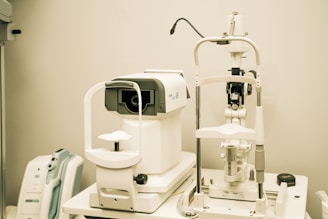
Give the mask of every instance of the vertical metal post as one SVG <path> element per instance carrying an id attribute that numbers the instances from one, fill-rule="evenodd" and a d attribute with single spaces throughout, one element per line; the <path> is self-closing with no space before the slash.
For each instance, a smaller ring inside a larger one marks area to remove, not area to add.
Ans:
<path id="1" fill-rule="evenodd" d="M 197 183 L 196 186 L 196 192 L 199 193 L 201 192 L 201 147 L 200 138 L 197 138 L 196 147 L 196 172 Z M 197 85 L 196 88 L 196 129 L 197 131 L 200 127 L 200 85 Z"/>
<path id="2" fill-rule="evenodd" d="M 257 92 L 257 96 L 256 117 L 256 130 L 257 134 L 256 141 L 255 160 L 256 178 L 258 185 L 258 198 L 263 200 L 264 196 L 264 190 L 263 186 L 264 180 L 265 162 L 264 141 L 264 135 L 263 118 L 263 114 L 261 102 L 261 88 L 260 86 L 256 88 Z"/>
<path id="3" fill-rule="evenodd" d="M 1 185 L 0 192 L 0 198 L 1 196 L 0 203 L 0 213 L 1 219 L 5 219 L 6 217 L 6 165 L 5 167 L 6 156 L 3 131 L 4 133 L 3 124 L 3 115 L 4 111 L 3 110 L 3 91 L 4 87 L 2 86 L 4 82 L 3 83 L 4 67 L 4 43 L 0 41 L 0 187 Z"/>

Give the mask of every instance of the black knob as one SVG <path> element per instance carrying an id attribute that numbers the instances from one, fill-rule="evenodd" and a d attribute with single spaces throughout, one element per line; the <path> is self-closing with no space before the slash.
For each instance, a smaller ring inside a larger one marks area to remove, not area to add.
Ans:
<path id="1" fill-rule="evenodd" d="M 148 176 L 145 174 L 138 174 L 135 178 L 134 176 L 134 180 L 135 180 L 137 184 L 141 185 L 145 185 L 146 184 L 148 180 Z"/>

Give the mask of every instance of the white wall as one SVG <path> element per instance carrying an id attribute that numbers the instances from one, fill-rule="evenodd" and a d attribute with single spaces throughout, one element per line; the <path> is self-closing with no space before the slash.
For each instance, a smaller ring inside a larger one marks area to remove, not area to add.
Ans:
<path id="1" fill-rule="evenodd" d="M 25 167 L 28 161 L 41 154 L 50 154 L 62 146 L 83 157 L 83 97 L 87 89 L 97 82 L 111 79 L 116 76 L 143 71 L 146 68 L 164 68 L 183 69 L 191 90 L 192 98 L 185 110 L 183 121 L 183 142 L 185 150 L 194 151 L 195 143 L 193 136 L 195 124 L 194 101 L 194 75 L 193 48 L 199 38 L 186 23 L 180 22 L 174 36 L 170 36 L 169 31 L 175 20 L 180 17 L 187 17 L 205 36 L 220 36 L 226 29 L 226 16 L 233 11 L 238 11 L 246 16 L 248 34 L 258 45 L 262 59 L 261 68 L 264 90 L 263 104 L 265 108 L 266 150 L 266 167 L 268 172 L 286 172 L 309 176 L 308 202 L 307 208 L 314 219 L 320 216 L 320 203 L 314 192 L 320 189 L 328 190 L 328 177 L 324 168 L 328 166 L 327 151 L 327 130 L 325 126 L 328 122 L 326 88 L 327 79 L 328 19 L 326 0 L 305 1 L 221 0 L 171 0 L 161 1 L 141 0 L 137 1 L 85 0 L 57 1 L 33 0 L 12 0 L 15 16 L 15 22 L 24 33 L 14 42 L 9 42 L 6 47 L 6 116 L 8 181 L 7 192 L 9 205 L 16 203 Z M 201 51 L 201 63 L 206 71 L 224 73 L 229 67 L 228 55 L 214 46 L 205 46 Z M 210 146 L 203 150 L 203 159 L 204 167 L 222 167 L 217 145 L 210 142 Z M 111 116 L 103 112 L 103 104 L 100 95 L 95 110 L 97 114 L 95 123 L 96 131 L 111 129 Z M 94 182 L 95 169 L 93 164 L 86 160 L 82 183 L 83 188 Z M 205 96 L 203 101 L 216 102 L 219 110 L 223 109 L 225 102 L 225 93 L 219 89 L 216 99 L 212 99 L 214 95 Z M 204 120 L 221 119 L 222 112 L 217 113 L 211 109 L 203 116 Z M 251 65 L 252 57 L 245 65 Z"/>

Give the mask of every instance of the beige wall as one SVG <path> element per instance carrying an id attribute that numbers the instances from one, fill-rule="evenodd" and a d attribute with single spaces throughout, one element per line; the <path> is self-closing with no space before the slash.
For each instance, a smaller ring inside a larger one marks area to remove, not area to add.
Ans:
<path id="1" fill-rule="evenodd" d="M 181 0 L 153 1 L 149 0 L 129 1 L 93 0 L 50 1 L 40 0 L 12 0 L 15 16 L 15 22 L 23 32 L 16 41 L 7 43 L 6 50 L 6 114 L 7 150 L 7 191 L 9 205 L 16 203 L 25 167 L 28 161 L 39 155 L 49 154 L 62 147 L 83 156 L 83 97 L 88 88 L 99 81 L 109 80 L 116 76 L 143 71 L 146 68 L 164 68 L 183 69 L 191 90 L 192 98 L 184 113 L 183 122 L 183 144 L 185 150 L 194 151 L 195 143 L 193 136 L 195 124 L 195 109 L 193 48 L 199 38 L 186 23 L 180 22 L 174 36 L 170 36 L 169 31 L 174 21 L 180 17 L 187 17 L 205 36 L 220 36 L 226 29 L 226 16 L 233 11 L 238 11 L 245 16 L 249 35 L 258 45 L 262 59 L 261 68 L 263 83 L 263 104 L 265 108 L 266 166 L 268 172 L 286 172 L 309 176 L 308 202 L 307 208 L 314 219 L 320 216 L 320 203 L 314 192 L 320 189 L 328 190 L 328 178 L 326 169 L 328 165 L 327 152 L 327 82 L 328 77 L 327 62 L 328 39 L 327 12 L 328 4 L 326 0 L 306 1 L 220 0 Z M 207 45 L 201 51 L 201 64 L 206 72 L 225 72 L 229 67 L 229 56 L 219 48 Z M 203 117 L 205 122 L 215 119 L 222 121 L 225 94 L 223 90 L 218 90 L 217 98 L 212 95 L 204 96 L 204 101 L 213 102 L 217 101 L 218 112 L 209 107 Z M 101 95 L 95 105 L 95 131 L 105 130 L 117 125 L 104 110 Z M 209 146 L 203 148 L 203 159 L 204 167 L 222 167 L 217 144 L 208 141 Z M 82 182 L 83 188 L 94 182 L 95 169 L 93 164 L 86 159 Z M 253 60 L 251 52 L 246 65 L 251 66 Z"/>

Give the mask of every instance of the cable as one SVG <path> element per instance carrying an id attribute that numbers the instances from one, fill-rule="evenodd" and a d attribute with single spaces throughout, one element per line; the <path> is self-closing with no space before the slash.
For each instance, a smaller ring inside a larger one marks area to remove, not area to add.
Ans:
<path id="1" fill-rule="evenodd" d="M 189 21 L 185 18 L 182 17 L 178 19 L 177 18 L 176 22 L 175 22 L 170 30 L 170 35 L 173 35 L 175 31 L 177 24 L 180 20 L 183 20 L 189 24 L 192 28 L 201 38 L 205 38 L 204 35 L 203 35 L 192 25 L 190 21 Z M 228 41 L 212 41 L 215 43 L 219 45 L 226 45 L 231 43 L 227 40 Z"/>
<path id="2" fill-rule="evenodd" d="M 190 21 L 189 21 L 185 18 L 182 17 L 178 19 L 177 18 L 176 22 L 175 22 L 170 30 L 170 35 L 173 35 L 174 34 L 177 23 L 181 20 L 183 20 L 189 24 L 193 29 L 200 37 L 204 38 L 204 36 L 192 25 Z"/>

